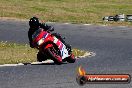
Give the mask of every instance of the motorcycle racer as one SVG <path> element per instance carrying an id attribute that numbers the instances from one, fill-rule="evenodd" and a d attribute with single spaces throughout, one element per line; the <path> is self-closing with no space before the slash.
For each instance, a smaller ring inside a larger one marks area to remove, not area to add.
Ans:
<path id="1" fill-rule="evenodd" d="M 29 24 L 30 27 L 28 33 L 29 43 L 31 48 L 35 48 L 34 47 L 32 43 L 33 39 L 32 41 L 32 36 L 35 31 L 41 28 L 45 30 L 46 31 L 50 32 L 54 31 L 54 27 L 50 26 L 45 23 L 41 23 L 39 22 L 39 18 L 35 17 L 32 17 L 31 19 L 30 17 Z M 67 49 L 68 49 L 69 52 L 71 52 L 71 46 L 64 41 L 64 40 L 59 33 L 53 33 L 51 34 L 55 36 L 63 42 L 63 44 L 65 44 Z"/>

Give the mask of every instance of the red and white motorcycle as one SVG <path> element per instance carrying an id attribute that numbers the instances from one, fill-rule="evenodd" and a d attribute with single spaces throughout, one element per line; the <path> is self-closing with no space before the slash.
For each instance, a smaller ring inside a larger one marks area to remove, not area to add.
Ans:
<path id="1" fill-rule="evenodd" d="M 59 39 L 50 33 L 46 31 L 43 30 L 45 29 L 40 29 L 36 31 L 35 32 L 32 36 L 33 42 L 33 46 L 39 50 L 38 54 L 37 55 L 37 60 L 40 62 L 44 61 L 50 58 L 51 59 L 53 60 L 55 64 L 61 64 L 66 61 L 70 63 L 74 63 L 76 59 L 75 58 L 73 54 L 72 53 L 72 52 L 69 53 L 66 47 L 60 40 L 61 39 Z"/>

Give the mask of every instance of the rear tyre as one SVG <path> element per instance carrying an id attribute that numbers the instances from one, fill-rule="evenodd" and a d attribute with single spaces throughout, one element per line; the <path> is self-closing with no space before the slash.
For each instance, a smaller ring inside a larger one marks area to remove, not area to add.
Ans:
<path id="1" fill-rule="evenodd" d="M 42 52 L 38 52 L 37 57 L 37 61 L 40 62 L 47 60 L 47 58 Z"/>
<path id="2" fill-rule="evenodd" d="M 53 60 L 55 64 L 59 65 L 62 64 L 62 58 L 61 57 L 54 48 L 55 47 L 50 47 L 52 48 L 48 48 L 47 51 L 48 56 Z"/>
<path id="3" fill-rule="evenodd" d="M 67 62 L 72 63 L 74 63 L 76 60 L 74 55 L 72 53 L 70 56 L 66 58 Z"/>

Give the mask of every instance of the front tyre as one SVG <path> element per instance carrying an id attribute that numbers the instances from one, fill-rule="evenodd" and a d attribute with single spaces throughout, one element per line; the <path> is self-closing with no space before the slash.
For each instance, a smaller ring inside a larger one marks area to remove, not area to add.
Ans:
<path id="1" fill-rule="evenodd" d="M 57 49 L 56 51 L 54 47 L 51 47 L 47 49 L 47 53 L 50 58 L 54 61 L 54 63 L 59 65 L 62 64 L 62 59 L 60 55 L 58 54 Z"/>

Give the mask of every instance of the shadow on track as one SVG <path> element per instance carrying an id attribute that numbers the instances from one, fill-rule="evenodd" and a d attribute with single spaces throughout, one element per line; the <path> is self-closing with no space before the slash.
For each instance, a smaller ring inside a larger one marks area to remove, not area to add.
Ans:
<path id="1" fill-rule="evenodd" d="M 58 65 L 54 63 L 54 62 L 52 63 L 34 63 L 36 64 L 32 63 L 22 63 L 25 65 Z M 68 64 L 66 63 L 63 63 L 60 65 L 64 64 Z"/>

